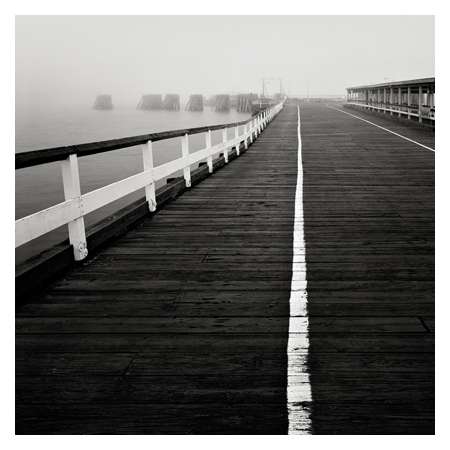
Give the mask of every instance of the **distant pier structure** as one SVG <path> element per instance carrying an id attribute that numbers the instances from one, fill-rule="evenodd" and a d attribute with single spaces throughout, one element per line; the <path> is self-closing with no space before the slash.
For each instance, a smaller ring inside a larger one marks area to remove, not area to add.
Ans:
<path id="1" fill-rule="evenodd" d="M 223 94 L 225 95 L 217 95 L 215 101 L 215 111 L 218 112 L 226 112 L 230 111 L 231 106 L 230 95 L 229 95 Z"/>
<path id="2" fill-rule="evenodd" d="M 142 110 L 158 110 L 163 109 L 163 104 L 162 95 L 160 94 L 146 94 L 148 95 L 143 95 L 137 106 L 137 109 Z"/>
<path id="3" fill-rule="evenodd" d="M 193 94 L 192 96 L 191 94 L 188 102 L 186 106 L 186 110 L 189 111 L 203 111 L 204 107 L 203 95 L 199 94 Z"/>
<path id="4" fill-rule="evenodd" d="M 366 85 L 347 88 L 347 105 L 355 107 L 359 107 L 371 111 L 375 111 L 395 116 L 416 120 L 421 123 L 427 123 L 434 126 L 435 118 L 435 77 L 431 78 L 426 78 L 392 82 L 370 85 Z"/>
<path id="5" fill-rule="evenodd" d="M 109 110 L 113 109 L 112 96 L 107 94 L 97 95 L 93 108 L 97 110 Z"/>
<path id="6" fill-rule="evenodd" d="M 236 98 L 236 108 L 237 112 L 247 113 L 251 113 L 253 110 L 253 102 L 257 102 L 258 98 L 257 94 L 238 94 Z"/>
<path id="7" fill-rule="evenodd" d="M 165 110 L 178 111 L 180 110 L 180 96 L 177 94 L 166 94 L 163 103 L 163 107 Z"/>

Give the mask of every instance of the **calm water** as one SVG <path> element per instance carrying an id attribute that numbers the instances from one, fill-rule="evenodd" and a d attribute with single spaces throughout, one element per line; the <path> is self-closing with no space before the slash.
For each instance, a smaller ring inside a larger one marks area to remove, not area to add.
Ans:
<path id="1" fill-rule="evenodd" d="M 16 110 L 16 152 L 124 137 L 174 129 L 233 122 L 247 119 L 250 115 L 238 113 L 234 110 L 227 113 L 217 113 L 209 109 L 202 112 L 170 111 L 139 111 L 131 108 L 117 108 L 111 111 L 96 111 L 90 108 L 33 110 Z M 16 219 L 53 205 L 64 200 L 63 193 L 60 163 L 53 163 L 16 171 Z M 79 159 L 81 187 L 83 193 L 96 189 L 142 171 L 142 161 L 141 150 L 138 146 L 131 148 L 85 157 Z M 17 249 L 15 258 L 17 263 L 67 238 L 67 228 L 63 227 Z M 180 138 L 154 143 L 154 165 L 159 165 L 181 156 L 181 147 Z M 142 190 L 86 216 L 86 222 L 88 226 L 107 216 L 119 208 L 143 195 Z M 190 136 L 190 152 L 204 148 L 204 135 Z M 221 131 L 213 133 L 213 143 L 220 142 Z"/>

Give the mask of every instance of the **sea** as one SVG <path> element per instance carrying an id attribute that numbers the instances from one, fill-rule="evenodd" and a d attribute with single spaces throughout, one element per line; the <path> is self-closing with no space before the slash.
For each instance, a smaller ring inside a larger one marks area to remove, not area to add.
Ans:
<path id="1" fill-rule="evenodd" d="M 217 112 L 207 106 L 203 112 L 175 111 L 143 111 L 131 106 L 116 107 L 112 110 L 102 111 L 94 110 L 90 106 L 52 107 L 45 106 L 45 109 L 16 107 L 15 152 L 21 152 L 133 136 L 156 132 L 209 125 L 224 124 L 248 119 L 251 115 L 233 110 L 226 112 Z M 15 214 L 17 219 L 64 201 L 60 162 L 56 162 L 15 171 Z M 137 173 L 143 170 L 141 148 L 137 146 L 79 158 L 80 181 L 82 193 L 94 190 Z M 16 265 L 20 264 L 68 238 L 67 225 L 51 232 L 16 249 Z M 181 157 L 181 138 L 155 142 L 153 146 L 154 162 L 156 166 Z M 143 189 L 85 216 L 85 223 L 88 227 L 144 195 Z M 190 136 L 190 152 L 194 152 L 206 146 L 204 134 Z M 212 133 L 213 144 L 221 141 L 221 130 Z M 233 130 L 229 129 L 229 135 L 232 136 Z"/>

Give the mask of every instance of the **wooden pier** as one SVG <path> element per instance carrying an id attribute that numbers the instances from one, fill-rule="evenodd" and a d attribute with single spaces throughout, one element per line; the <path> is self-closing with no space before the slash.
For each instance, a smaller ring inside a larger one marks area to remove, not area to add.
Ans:
<path id="1" fill-rule="evenodd" d="M 297 102 L 288 102 L 278 115 L 240 126 L 230 147 L 203 166 L 203 181 L 181 179 L 183 194 L 140 221 L 138 226 L 78 264 L 40 292 L 28 294 L 16 311 L 16 430 L 18 434 L 116 433 L 285 434 L 294 425 L 298 432 L 324 434 L 434 434 L 434 172 L 434 132 L 417 124 L 332 105 L 300 103 L 300 126 L 303 169 L 303 221 L 295 217 L 299 143 Z M 293 272 L 293 235 L 299 225 L 304 229 L 308 308 L 295 318 L 303 327 L 292 327 L 290 301 Z M 288 390 L 302 386 L 288 386 L 288 371 L 299 370 L 310 387 L 311 399 L 288 405 Z M 252 132 L 252 143 L 241 138 Z"/>
<path id="2" fill-rule="evenodd" d="M 418 79 L 395 82 L 388 82 L 380 84 L 354 87 L 347 88 L 347 105 L 351 106 L 357 109 L 363 109 L 396 116 L 418 121 L 420 123 L 424 123 L 434 127 L 435 119 L 435 77 L 431 78 Z"/>

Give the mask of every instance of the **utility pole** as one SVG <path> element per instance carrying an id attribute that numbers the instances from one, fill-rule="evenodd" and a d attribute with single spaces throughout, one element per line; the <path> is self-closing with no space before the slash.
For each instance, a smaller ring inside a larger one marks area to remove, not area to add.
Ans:
<path id="1" fill-rule="evenodd" d="M 279 83 L 279 94 L 282 95 L 283 91 L 283 89 L 282 78 L 262 78 L 262 97 L 264 98 L 266 94 L 265 83 L 267 81 L 278 81 Z"/>

